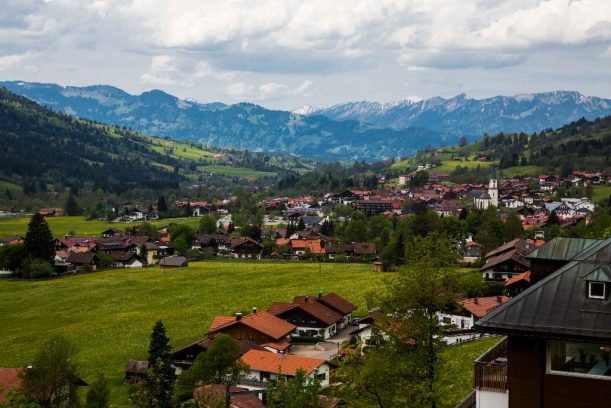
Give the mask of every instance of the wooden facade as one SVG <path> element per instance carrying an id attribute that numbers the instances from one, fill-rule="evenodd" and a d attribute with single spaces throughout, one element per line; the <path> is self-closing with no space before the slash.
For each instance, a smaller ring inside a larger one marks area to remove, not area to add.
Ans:
<path id="1" fill-rule="evenodd" d="M 508 359 L 510 363 L 508 367 L 509 397 L 509 408 L 560 408 L 601 407 L 608 406 L 611 402 L 611 380 L 603 378 L 599 379 L 555 374 L 547 374 L 546 369 L 546 361 L 547 349 L 546 340 L 537 337 L 509 336 L 508 345 Z"/>

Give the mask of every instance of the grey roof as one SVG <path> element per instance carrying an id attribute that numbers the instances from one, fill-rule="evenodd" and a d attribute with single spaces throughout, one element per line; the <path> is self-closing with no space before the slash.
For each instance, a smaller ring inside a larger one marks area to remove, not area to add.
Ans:
<path id="1" fill-rule="evenodd" d="M 510 334 L 538 335 L 548 337 L 596 341 L 611 342 L 611 299 L 589 299 L 586 295 L 587 280 L 591 280 L 593 276 L 598 276 L 599 270 L 606 271 L 611 264 L 611 238 L 593 244 L 572 258 L 570 262 L 475 323 L 475 328 L 479 330 Z"/>
<path id="2" fill-rule="evenodd" d="M 183 267 L 188 265 L 188 261 L 186 257 L 182 256 L 169 256 L 162 259 L 161 258 L 160 265 L 162 266 L 166 266 Z"/>
<path id="3" fill-rule="evenodd" d="M 594 239 L 568 238 L 560 237 L 556 237 L 546 243 L 525 256 L 528 258 L 532 258 L 552 260 L 559 260 L 568 261 L 594 244 L 601 241 Z"/>

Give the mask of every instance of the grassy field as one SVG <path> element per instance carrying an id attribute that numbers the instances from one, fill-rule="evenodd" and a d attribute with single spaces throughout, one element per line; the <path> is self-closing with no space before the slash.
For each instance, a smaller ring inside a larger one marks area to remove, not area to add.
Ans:
<path id="1" fill-rule="evenodd" d="M 611 185 L 594 185 L 593 187 L 593 191 L 592 200 L 597 203 L 601 202 L 602 201 L 606 201 L 611 194 Z"/>
<path id="2" fill-rule="evenodd" d="M 83 216 L 63 216 L 61 217 L 50 217 L 46 218 L 50 228 L 55 237 L 63 236 L 67 234 L 71 231 L 79 235 L 98 235 L 103 231 L 111 227 L 121 230 L 128 227 L 139 225 L 141 223 L 110 223 L 105 221 L 95 220 L 88 221 Z M 0 236 L 7 235 L 25 235 L 30 218 L 28 217 L 0 220 Z M 200 218 L 190 217 L 188 218 L 178 218 L 166 219 L 150 222 L 155 225 L 162 226 L 172 223 L 187 224 L 197 228 Z"/>
<path id="3" fill-rule="evenodd" d="M 231 177 L 242 177 L 250 179 L 256 179 L 267 176 L 270 177 L 274 177 L 278 174 L 274 172 L 264 172 L 242 167 L 234 167 L 215 165 L 210 165 L 206 166 L 198 166 L 198 169 L 206 172 L 217 173 Z"/>
<path id="4" fill-rule="evenodd" d="M 441 359 L 443 366 L 439 380 L 440 394 L 442 398 L 440 402 L 440 407 L 454 407 L 473 389 L 474 360 L 499 341 L 500 337 L 493 337 L 484 339 L 476 340 L 448 347 L 442 351 Z"/>
<path id="5" fill-rule="evenodd" d="M 0 281 L 0 296 L 2 303 L 0 318 L 0 367 L 24 367 L 45 338 L 52 335 L 63 335 L 73 342 L 78 350 L 82 377 L 90 381 L 96 372 L 102 371 L 111 378 L 113 407 L 126 406 L 127 392 L 122 383 L 122 369 L 128 358 L 145 358 L 151 328 L 156 320 L 163 319 L 173 346 L 181 346 L 200 338 L 206 331 L 213 316 L 220 314 L 232 314 L 238 311 L 248 312 L 254 305 L 263 311 L 274 301 L 288 301 L 298 294 L 335 291 L 358 305 L 361 314 L 365 312 L 364 294 L 369 291 L 382 290 L 386 274 L 374 273 L 371 264 L 322 264 L 320 271 L 318 264 L 300 263 L 211 261 L 191 264 L 189 268 L 164 271 L 158 268 L 149 268 L 142 270 L 114 270 L 43 281 Z"/>

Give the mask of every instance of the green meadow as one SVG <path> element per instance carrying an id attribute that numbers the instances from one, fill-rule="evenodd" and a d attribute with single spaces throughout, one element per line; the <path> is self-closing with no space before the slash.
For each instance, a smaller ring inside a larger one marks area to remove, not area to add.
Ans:
<path id="1" fill-rule="evenodd" d="M 111 223 L 106 221 L 96 220 L 88 220 L 82 216 L 61 216 L 59 217 L 47 217 L 46 219 L 52 232 L 55 237 L 59 237 L 64 236 L 70 232 L 73 232 L 79 235 L 98 235 L 103 231 L 109 228 L 113 228 L 121 230 L 130 227 L 139 225 L 142 223 Z M 4 219 L 0 219 L 0 236 L 7 235 L 19 235 L 24 236 L 27 231 L 27 226 L 30 220 L 29 216 L 20 218 Z M 187 224 L 196 227 L 199 225 L 199 218 L 195 217 L 186 217 L 184 218 L 175 218 L 152 221 L 151 223 L 157 226 L 164 226 L 172 223 L 183 224 Z"/>

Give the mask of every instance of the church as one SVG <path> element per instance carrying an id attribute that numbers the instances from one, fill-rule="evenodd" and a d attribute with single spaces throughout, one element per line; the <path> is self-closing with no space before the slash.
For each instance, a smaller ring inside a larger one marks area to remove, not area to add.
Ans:
<path id="1" fill-rule="evenodd" d="M 473 198 L 475 207 L 478 209 L 484 210 L 491 206 L 499 207 L 499 203 L 498 182 L 495 170 L 493 166 L 491 175 L 487 192 L 481 192 L 481 194 L 477 195 Z"/>

